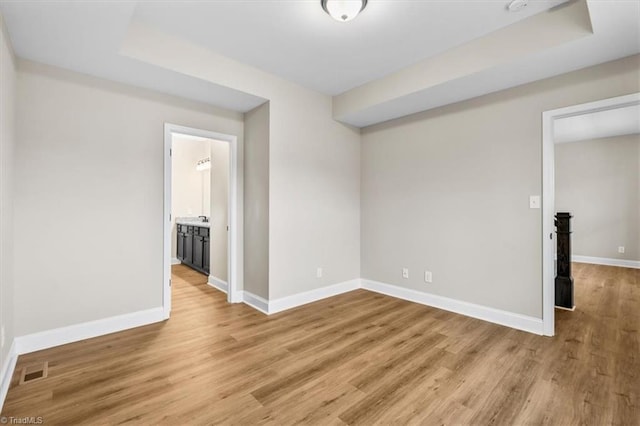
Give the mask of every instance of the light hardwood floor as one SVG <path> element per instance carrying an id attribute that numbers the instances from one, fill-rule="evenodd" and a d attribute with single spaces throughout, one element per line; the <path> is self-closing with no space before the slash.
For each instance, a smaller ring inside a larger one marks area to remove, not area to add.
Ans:
<path id="1" fill-rule="evenodd" d="M 640 425 L 640 270 L 574 264 L 577 308 L 575 312 L 557 311 L 556 337 L 546 338 L 408 302 L 360 290 L 268 317 L 242 304 L 228 305 L 223 294 L 205 285 L 205 277 L 182 266 L 174 266 L 174 309 L 170 321 L 20 356 L 2 416 L 42 416 L 46 424 L 294 424 L 381 424 L 518 425 L 531 424 Z M 44 360 L 49 361 L 49 379 L 17 386 L 20 367 Z"/>

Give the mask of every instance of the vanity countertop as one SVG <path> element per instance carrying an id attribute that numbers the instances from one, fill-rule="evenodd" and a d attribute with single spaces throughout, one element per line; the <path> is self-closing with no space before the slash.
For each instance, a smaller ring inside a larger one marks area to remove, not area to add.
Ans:
<path id="1" fill-rule="evenodd" d="M 176 219 L 176 224 L 184 225 L 188 225 L 202 227 L 210 228 L 211 222 L 203 222 L 201 218 L 195 217 L 179 217 L 177 218 Z"/>

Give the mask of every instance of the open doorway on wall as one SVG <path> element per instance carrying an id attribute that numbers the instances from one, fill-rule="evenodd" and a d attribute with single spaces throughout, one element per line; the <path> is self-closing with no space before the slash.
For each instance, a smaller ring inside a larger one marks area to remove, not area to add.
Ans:
<path id="1" fill-rule="evenodd" d="M 545 334 L 552 335 L 557 331 L 563 331 L 563 324 L 573 324 L 576 317 L 595 319 L 592 330 L 615 325 L 628 312 L 636 311 L 638 307 L 629 305 L 634 299 L 629 297 L 629 283 L 634 280 L 640 267 L 640 93 L 548 111 L 543 114 L 543 316 Z M 556 253 L 556 231 L 553 218 L 559 213 L 571 213 L 570 258 L 563 253 Z M 556 293 L 556 275 L 567 268 L 560 264 L 561 260 L 569 267 L 569 273 L 573 280 L 571 302 L 568 310 L 556 310 L 558 302 Z M 610 333 L 603 329 L 602 334 Z"/>
<path id="2" fill-rule="evenodd" d="M 163 286 L 165 317 L 170 316 L 173 285 L 180 285 L 180 295 L 190 294 L 197 290 L 206 294 L 212 286 L 228 294 L 227 301 L 234 302 L 236 262 L 234 249 L 237 233 L 235 217 L 237 198 L 236 190 L 237 186 L 236 141 L 235 136 L 168 124 L 165 127 L 165 181 L 164 270 L 165 282 Z"/>

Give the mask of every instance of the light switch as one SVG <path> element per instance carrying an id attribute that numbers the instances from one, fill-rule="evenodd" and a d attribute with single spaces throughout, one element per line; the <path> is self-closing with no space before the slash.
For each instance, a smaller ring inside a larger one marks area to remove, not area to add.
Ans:
<path id="1" fill-rule="evenodd" d="M 536 195 L 531 195 L 529 201 L 530 209 L 540 209 L 541 207 L 541 205 L 540 196 Z"/>

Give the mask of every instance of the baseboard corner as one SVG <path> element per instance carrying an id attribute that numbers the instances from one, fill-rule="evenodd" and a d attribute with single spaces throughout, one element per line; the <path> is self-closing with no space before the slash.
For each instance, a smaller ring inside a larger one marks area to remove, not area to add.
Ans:
<path id="1" fill-rule="evenodd" d="M 244 290 L 243 293 L 242 302 L 251 307 L 263 313 L 264 314 L 269 315 L 269 302 L 265 299 L 248 291 Z"/>
<path id="2" fill-rule="evenodd" d="M 16 341 L 15 337 L 12 341 L 9 351 L 0 371 L 0 411 L 1 413 L 12 380 L 16 365 L 18 357 Z"/>
<path id="3" fill-rule="evenodd" d="M 228 283 L 212 275 L 209 275 L 207 281 L 207 285 L 208 285 L 216 289 L 225 293 L 228 293 Z"/>
<path id="4" fill-rule="evenodd" d="M 576 307 L 575 304 L 572 308 L 568 308 L 560 306 L 555 305 L 554 308 L 557 309 L 568 311 L 575 311 Z"/>
<path id="5" fill-rule="evenodd" d="M 361 288 L 361 279 L 358 278 L 319 288 L 301 293 L 296 294 L 268 301 L 268 309 L 269 315 L 298 307 L 307 304 L 355 290 Z"/>

